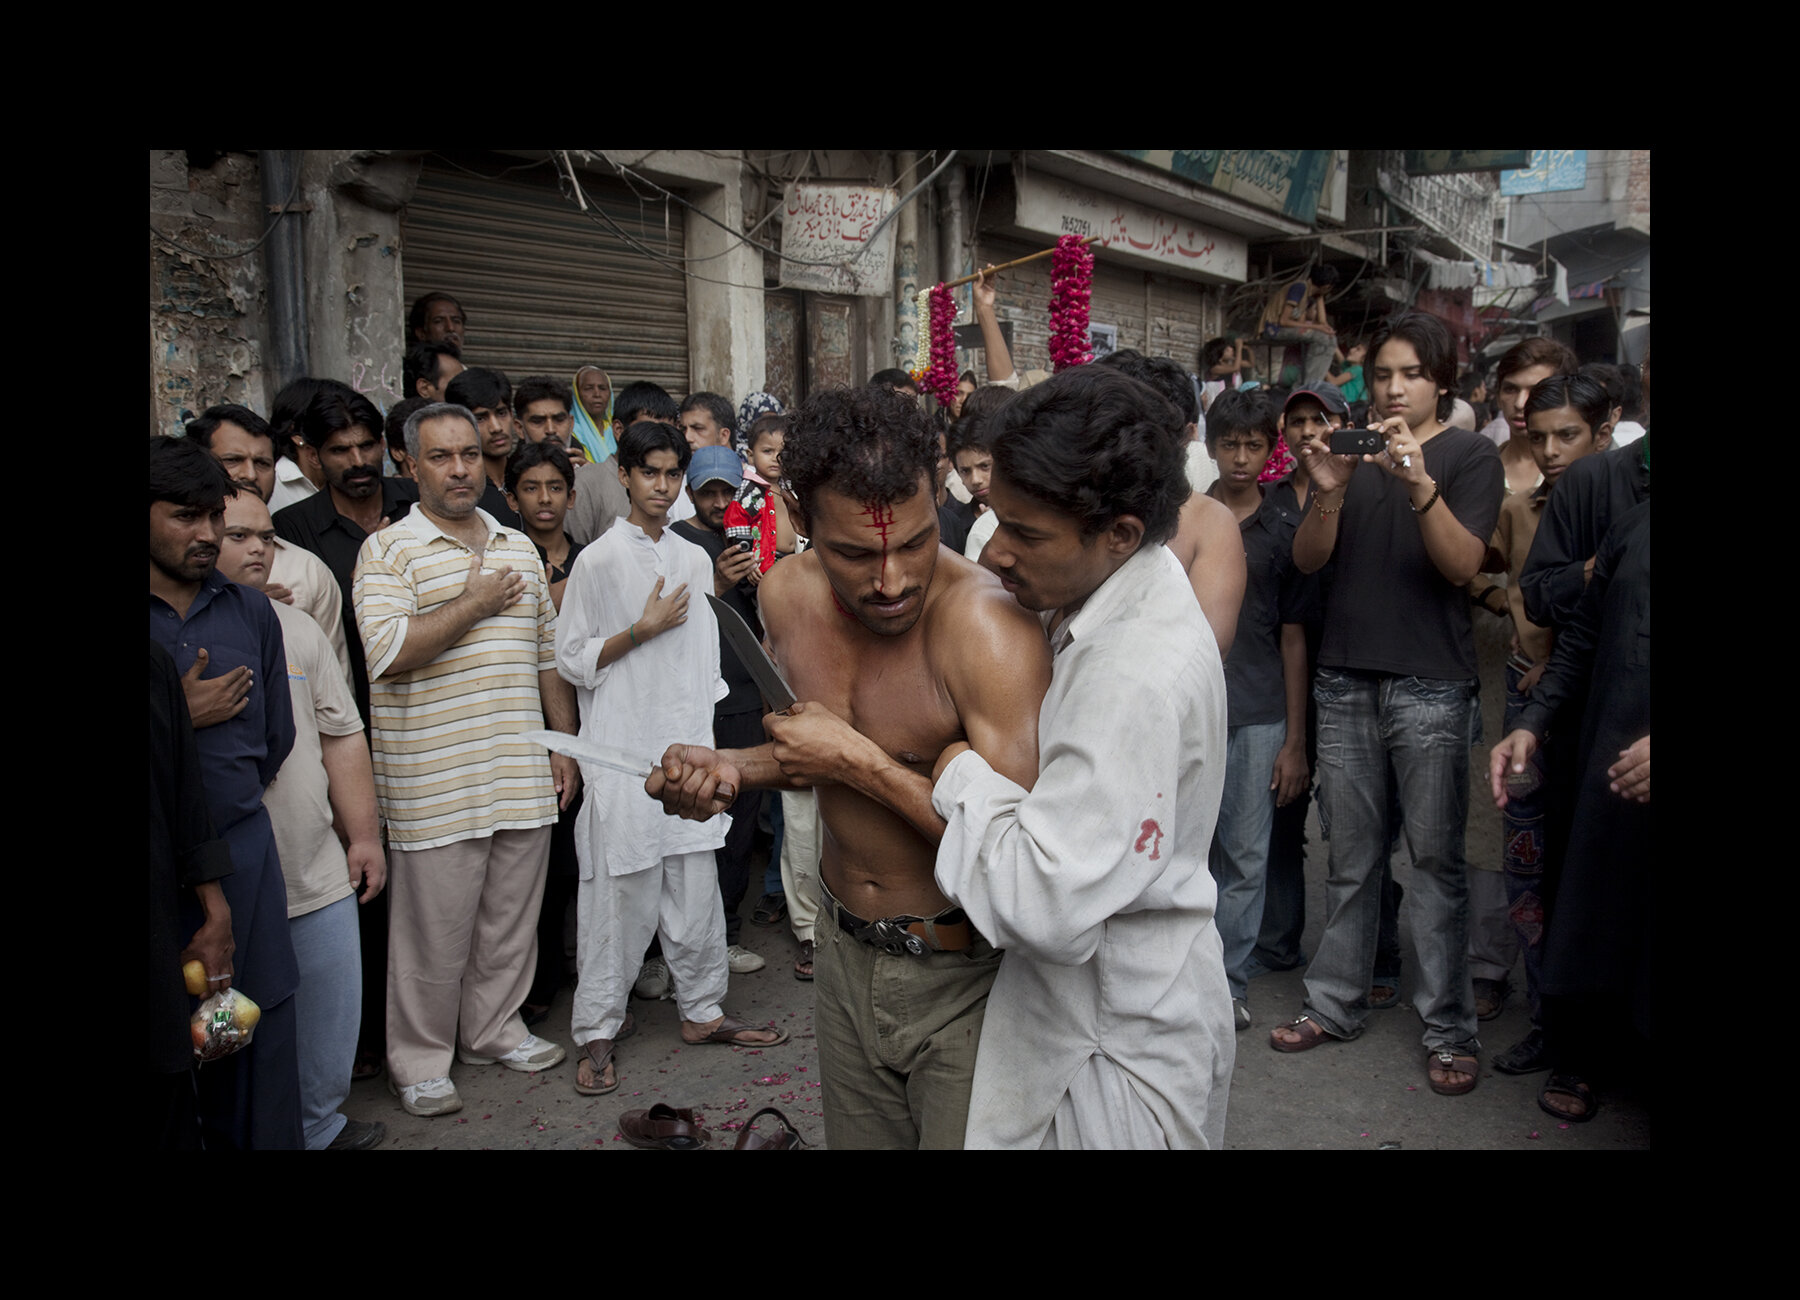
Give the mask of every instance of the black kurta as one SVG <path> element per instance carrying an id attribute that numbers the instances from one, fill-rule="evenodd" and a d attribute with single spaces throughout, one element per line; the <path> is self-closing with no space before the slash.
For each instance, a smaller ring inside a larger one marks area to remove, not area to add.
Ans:
<path id="1" fill-rule="evenodd" d="M 1623 750 L 1650 733 L 1650 504 L 1647 500 L 1616 520 L 1597 552 L 1594 574 L 1571 621 L 1558 631 L 1555 647 L 1543 678 L 1521 718 L 1521 725 L 1541 737 L 1560 707 L 1586 689 L 1588 703 L 1580 718 L 1573 825 L 1564 855 L 1550 864 L 1559 875 L 1544 942 L 1542 991 L 1553 996 L 1604 994 L 1624 997 L 1640 1032 L 1649 1036 L 1654 882 L 1649 804 L 1639 804 L 1610 792 L 1607 772 Z M 1558 718 L 1563 735 L 1574 729 L 1575 718 Z"/>

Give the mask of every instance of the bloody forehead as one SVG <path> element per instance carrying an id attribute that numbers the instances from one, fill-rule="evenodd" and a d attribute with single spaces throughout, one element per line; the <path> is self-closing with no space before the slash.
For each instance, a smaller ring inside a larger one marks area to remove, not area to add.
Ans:
<path id="1" fill-rule="evenodd" d="M 894 520 L 892 504 L 870 501 L 864 503 L 864 508 L 860 513 L 867 520 L 865 527 L 878 532 L 884 549 L 887 545 Z"/>

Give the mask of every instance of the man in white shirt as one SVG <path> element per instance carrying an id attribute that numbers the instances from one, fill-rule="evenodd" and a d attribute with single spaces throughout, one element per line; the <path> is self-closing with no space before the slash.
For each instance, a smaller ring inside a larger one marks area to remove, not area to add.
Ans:
<path id="1" fill-rule="evenodd" d="M 1221 796 L 1226 750 L 1226 694 L 1217 646 L 1178 562 L 1161 543 L 1174 532 L 1186 489 L 1179 419 L 1155 391 L 1104 366 L 1067 370 L 1021 396 L 996 416 L 989 502 L 999 524 L 981 559 L 1023 606 L 1040 614 L 1053 656 L 1052 680 L 1038 717 L 1039 775 L 1028 791 L 963 744 L 948 746 L 936 764 L 933 807 L 948 822 L 937 858 L 936 883 L 1006 955 L 990 995 L 976 1066 L 965 1145 L 972 1148 L 1218 1148 L 1236 1045 L 1207 857 Z"/>

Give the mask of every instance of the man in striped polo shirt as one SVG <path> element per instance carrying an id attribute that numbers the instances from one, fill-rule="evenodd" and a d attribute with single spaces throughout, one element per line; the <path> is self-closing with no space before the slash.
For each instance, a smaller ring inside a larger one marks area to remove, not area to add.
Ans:
<path id="1" fill-rule="evenodd" d="M 499 1064 L 530 1073 L 562 1061 L 565 1049 L 529 1034 L 519 1013 L 532 979 L 536 956 L 535 922 L 546 877 L 551 827 L 579 788 L 578 764 L 512 737 L 547 720 L 556 730 L 577 731 L 573 691 L 555 672 L 555 612 L 541 561 L 530 541 L 477 507 L 485 481 L 480 433 L 465 407 L 433 403 L 410 416 L 404 434 L 420 488 L 419 508 L 364 541 L 352 586 L 358 624 L 367 651 L 376 785 L 389 830 L 391 907 L 387 1026 L 389 1082 L 409 1114 L 435 1116 L 459 1110 L 462 1102 L 448 1076 L 453 1046 L 465 1065 Z"/>

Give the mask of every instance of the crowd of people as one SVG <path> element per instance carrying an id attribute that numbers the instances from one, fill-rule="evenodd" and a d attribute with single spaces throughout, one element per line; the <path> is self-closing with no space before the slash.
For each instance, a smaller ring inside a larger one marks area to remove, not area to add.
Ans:
<path id="1" fill-rule="evenodd" d="M 572 973 L 573 1088 L 606 1096 L 628 1076 L 633 997 L 674 999 L 683 1043 L 776 1050 L 788 1031 L 731 1014 L 728 980 L 766 965 L 741 942 L 742 911 L 792 931 L 794 978 L 813 982 L 826 1142 L 831 1149 L 1221 1147 L 1236 1049 L 1259 974 L 1305 966 L 1305 1003 L 1266 1039 L 1284 1054 L 1357 1038 L 1370 1011 L 1400 1005 L 1400 894 L 1389 858 L 1405 837 L 1425 1082 L 1440 1095 L 1467 1094 L 1480 1078 L 1479 1023 L 1501 1014 L 1521 953 L 1532 1029 L 1493 1068 L 1547 1076 L 1538 1103 L 1567 1122 L 1591 1120 L 1621 1027 L 1649 1036 L 1649 893 L 1632 878 L 1649 822 L 1648 370 L 1581 364 L 1563 345 L 1529 338 L 1500 357 L 1495 376 L 1459 376 L 1454 342 L 1435 317 L 1400 312 L 1353 341 L 1328 323 L 1326 266 L 1275 292 L 1257 332 L 1299 356 L 1290 385 L 1258 384 L 1246 339 L 1214 339 L 1186 366 L 1129 350 L 1055 374 L 1014 371 L 986 277 L 972 291 L 986 365 L 935 411 L 900 369 L 787 406 L 774 394 L 671 393 L 585 365 L 568 381 L 465 363 L 467 314 L 442 292 L 413 304 L 403 398 L 386 412 L 335 378 L 296 379 L 262 413 L 223 404 L 151 444 L 151 1128 L 162 1147 L 370 1149 L 385 1127 L 342 1114 L 353 1080 L 381 1076 L 405 1113 L 431 1119 L 462 1108 L 452 1066 L 543 1072 L 570 1054 L 536 1033 Z M 1504 843 L 1464 843 L 1479 716 L 1474 619 L 1510 621 L 1505 735 L 1487 757 Z M 181 966 L 191 960 L 263 1008 L 249 1047 L 194 1068 Z M 1328 846 L 1324 932 L 1305 954 L 1305 823 L 1313 799 Z M 692 1118 L 662 1107 L 622 1115 L 621 1134 L 640 1146 L 694 1144 Z M 766 872 L 751 882 L 759 825 L 773 832 Z"/>

